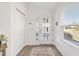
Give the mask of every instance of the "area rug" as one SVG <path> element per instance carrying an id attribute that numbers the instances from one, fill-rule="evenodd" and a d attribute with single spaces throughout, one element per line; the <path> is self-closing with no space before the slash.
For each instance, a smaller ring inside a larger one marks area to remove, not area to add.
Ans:
<path id="1" fill-rule="evenodd" d="M 52 48 L 50 47 L 33 47 L 30 53 L 30 56 L 54 56 L 54 52 Z"/>

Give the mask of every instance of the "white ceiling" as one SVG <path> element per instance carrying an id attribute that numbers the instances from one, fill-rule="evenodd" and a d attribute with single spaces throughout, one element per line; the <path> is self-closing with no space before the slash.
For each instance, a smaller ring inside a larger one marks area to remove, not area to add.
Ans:
<path id="1" fill-rule="evenodd" d="M 53 11 L 54 10 L 55 10 L 63 3 L 59 2 L 29 2 L 30 7 L 31 6 L 34 6 L 42 8 L 45 8 Z"/>

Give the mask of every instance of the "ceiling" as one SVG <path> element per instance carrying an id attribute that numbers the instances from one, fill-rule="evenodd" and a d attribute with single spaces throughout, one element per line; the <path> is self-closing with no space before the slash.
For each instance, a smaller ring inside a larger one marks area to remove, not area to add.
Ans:
<path id="1" fill-rule="evenodd" d="M 40 8 L 44 8 L 48 9 L 52 11 L 57 9 L 62 3 L 63 2 L 29 2 L 30 7 L 31 6 L 35 6 Z"/>

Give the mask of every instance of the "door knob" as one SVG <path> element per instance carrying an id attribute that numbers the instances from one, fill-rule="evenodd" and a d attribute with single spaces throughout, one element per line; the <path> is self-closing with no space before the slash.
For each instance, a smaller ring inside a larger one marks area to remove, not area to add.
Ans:
<path id="1" fill-rule="evenodd" d="M 36 33 L 36 40 L 38 40 L 38 33 Z"/>
<path id="2" fill-rule="evenodd" d="M 36 33 L 37 38 L 38 37 L 38 33 Z"/>

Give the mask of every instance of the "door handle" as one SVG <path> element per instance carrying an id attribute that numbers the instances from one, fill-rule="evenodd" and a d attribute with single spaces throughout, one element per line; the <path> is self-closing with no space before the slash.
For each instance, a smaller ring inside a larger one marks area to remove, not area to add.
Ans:
<path id="1" fill-rule="evenodd" d="M 38 33 L 36 33 L 36 40 L 38 40 Z"/>
<path id="2" fill-rule="evenodd" d="M 36 33 L 36 37 L 38 37 L 38 33 Z"/>

